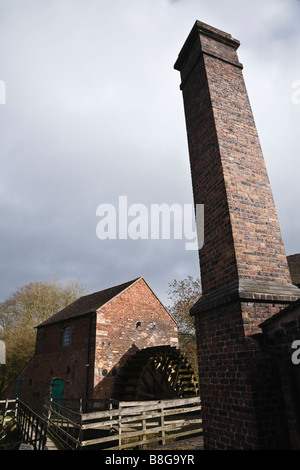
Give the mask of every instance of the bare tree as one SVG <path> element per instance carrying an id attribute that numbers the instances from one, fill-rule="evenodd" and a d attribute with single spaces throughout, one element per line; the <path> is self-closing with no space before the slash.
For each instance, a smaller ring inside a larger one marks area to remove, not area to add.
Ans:
<path id="1" fill-rule="evenodd" d="M 168 297 L 172 301 L 172 305 L 167 308 L 178 324 L 179 342 L 180 347 L 186 355 L 190 361 L 195 373 L 198 373 L 197 356 L 197 349 L 195 329 L 194 322 L 194 318 L 190 316 L 190 308 L 194 305 L 201 295 L 201 282 L 199 278 L 194 279 L 191 275 L 180 281 L 174 280 L 169 284 Z"/>
<path id="2" fill-rule="evenodd" d="M 56 313 L 86 293 L 84 287 L 76 281 L 60 282 L 55 280 L 48 282 L 33 282 L 25 285 L 12 294 L 7 300 L 0 304 L 0 323 L 1 339 L 5 341 L 6 351 L 6 358 L 5 377 L 2 376 L 0 382 L 0 392 L 8 385 L 32 357 L 34 353 L 36 334 L 36 326 Z"/>

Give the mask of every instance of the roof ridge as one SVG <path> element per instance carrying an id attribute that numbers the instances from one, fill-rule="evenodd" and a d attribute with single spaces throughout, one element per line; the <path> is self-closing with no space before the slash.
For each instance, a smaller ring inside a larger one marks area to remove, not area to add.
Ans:
<path id="1" fill-rule="evenodd" d="M 66 320 L 93 312 L 109 301 L 137 281 L 142 278 L 141 276 L 135 279 L 120 284 L 103 289 L 90 294 L 84 295 L 80 297 L 38 325 L 37 324 L 37 328 L 50 324 L 55 323 Z"/>
<path id="2" fill-rule="evenodd" d="M 95 295 L 110 291 L 110 290 L 115 289 L 121 288 L 123 285 L 124 287 L 125 288 L 120 291 L 124 290 L 130 285 L 137 281 L 137 280 L 141 278 L 141 277 L 136 278 L 136 279 L 129 281 L 116 285 L 108 287 L 99 291 L 94 292 L 89 294 L 83 295 L 73 302 L 74 303 L 81 299 L 85 298 L 86 299 Z M 71 303 L 70 305 L 72 305 Z"/>

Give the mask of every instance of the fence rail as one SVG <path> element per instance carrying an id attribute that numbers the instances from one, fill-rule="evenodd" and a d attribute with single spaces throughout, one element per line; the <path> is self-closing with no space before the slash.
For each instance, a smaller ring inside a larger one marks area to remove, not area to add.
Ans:
<path id="1" fill-rule="evenodd" d="M 118 402 L 111 400 L 109 404 L 105 402 L 105 408 L 100 411 L 82 412 L 82 404 L 71 409 L 49 400 L 45 405 L 47 412 L 44 418 L 38 415 L 20 400 L 6 400 L 0 401 L 0 431 L 11 418 L 18 426 L 22 442 L 28 443 L 35 450 L 44 450 L 48 434 L 61 443 L 63 448 L 76 449 L 84 449 L 99 448 L 104 450 L 143 449 L 150 445 L 157 445 L 186 437 L 202 434 L 201 406 L 199 397 L 185 399 L 165 400 L 134 402 Z"/>
<path id="2" fill-rule="evenodd" d="M 77 413 L 50 400 L 46 403 L 48 427 L 49 431 L 67 447 L 73 449 L 89 448 L 96 446 L 104 450 L 117 450 L 135 448 L 145 448 L 150 444 L 163 444 L 168 441 L 202 433 L 201 407 L 199 397 L 184 399 L 135 402 L 118 402 L 118 409 L 116 403 L 111 402 L 110 409 L 81 413 Z"/>
<path id="3" fill-rule="evenodd" d="M 44 450 L 47 438 L 47 421 L 33 411 L 28 406 L 18 399 L 13 400 L 8 400 L 0 401 L 1 418 L 1 423 L 0 430 L 4 429 L 7 422 L 11 420 L 17 425 L 20 438 L 20 443 L 26 443 L 34 450 Z"/>
<path id="4" fill-rule="evenodd" d="M 80 447 L 82 413 L 74 411 L 57 403 L 52 399 L 46 401 L 45 406 L 47 413 L 48 432 L 52 435 L 52 437 L 60 443 L 64 447 L 71 449 L 79 449 Z"/>
<path id="5" fill-rule="evenodd" d="M 16 400 L 14 399 L 8 400 L 10 399 L 5 399 L 7 400 L 0 400 L 0 431 L 2 430 L 7 422 L 16 416 Z"/>

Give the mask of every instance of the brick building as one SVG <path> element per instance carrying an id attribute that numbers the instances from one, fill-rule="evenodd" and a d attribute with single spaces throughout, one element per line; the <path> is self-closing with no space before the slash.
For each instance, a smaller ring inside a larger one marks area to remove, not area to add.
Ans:
<path id="1" fill-rule="evenodd" d="M 157 351 L 157 347 L 165 346 L 170 351 L 177 350 L 178 342 L 178 333 L 176 323 L 143 278 L 141 277 L 132 281 L 82 297 L 37 326 L 37 336 L 34 356 L 3 395 L 10 398 L 17 396 L 34 408 L 39 407 L 48 397 L 65 398 L 81 398 L 85 399 L 110 398 L 113 394 L 115 383 L 129 358 L 139 351 Z"/>
<path id="2" fill-rule="evenodd" d="M 283 353 L 274 349 L 274 331 L 285 336 L 285 346 L 291 342 L 290 332 L 299 337 L 297 326 L 299 289 L 292 283 L 270 185 L 250 104 L 237 51 L 240 43 L 229 34 L 197 21 L 179 54 L 174 68 L 180 71 L 194 198 L 194 204 L 204 204 L 204 245 L 199 251 L 203 295 L 190 311 L 195 320 L 198 349 L 199 379 L 202 408 L 205 449 L 279 449 L 296 448 L 295 440 L 300 441 L 299 430 L 289 428 L 289 414 L 300 414 L 291 399 L 291 390 L 287 391 L 279 359 Z M 281 321 L 291 315 L 293 319 L 283 325 Z M 299 435 L 292 442 L 291 431 Z"/>
<path id="3" fill-rule="evenodd" d="M 300 300 L 294 302 L 271 317 L 259 325 L 262 329 L 262 337 L 257 339 L 260 341 L 260 349 L 271 355 L 273 361 L 276 365 L 276 369 L 278 373 L 278 388 L 282 394 L 282 405 L 284 421 L 286 429 L 287 439 L 286 449 L 300 450 L 300 347 Z M 295 353 L 295 359 L 292 358 Z"/>

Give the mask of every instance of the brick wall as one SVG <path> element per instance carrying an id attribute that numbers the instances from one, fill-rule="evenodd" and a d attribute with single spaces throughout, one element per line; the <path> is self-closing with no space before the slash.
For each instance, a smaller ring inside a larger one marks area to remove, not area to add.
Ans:
<path id="1" fill-rule="evenodd" d="M 300 302 L 298 301 L 282 310 L 276 315 L 261 324 L 263 335 L 263 349 L 268 351 L 276 361 L 280 380 L 280 387 L 282 391 L 284 401 L 283 406 L 289 434 L 290 445 L 293 450 L 300 450 L 300 404 L 299 400 L 300 392 L 300 364 L 299 360 L 300 356 L 299 350 L 299 346 L 293 348 L 293 343 L 300 340 Z M 295 359 L 293 361 L 293 355 L 295 355 Z"/>
<path id="2" fill-rule="evenodd" d="M 93 363 L 94 340 L 95 334 L 95 316 L 88 315 L 73 319 L 68 321 L 57 323 L 38 329 L 36 344 L 35 355 L 18 376 L 17 380 L 22 382 L 21 394 L 20 398 L 30 406 L 34 408 L 38 408 L 42 406 L 44 402 L 44 398 L 50 398 L 52 391 L 52 380 L 58 378 L 64 380 L 64 398 L 86 398 L 87 393 L 87 389 L 90 385 L 91 380 L 88 375 L 94 370 L 86 364 Z M 64 329 L 69 326 L 72 326 L 72 346 L 62 347 L 62 334 Z M 6 391 L 6 396 L 12 397 L 14 393 L 15 381 Z"/>
<path id="3" fill-rule="evenodd" d="M 146 283 L 142 277 L 139 280 L 103 307 L 97 311 L 97 325 L 95 371 L 94 383 L 95 387 L 94 398 L 102 398 L 111 396 L 115 380 L 121 368 L 126 362 L 129 356 L 138 349 L 154 346 L 167 345 L 178 346 L 178 333 L 176 324 L 167 312 L 161 303 Z"/>
<path id="4" fill-rule="evenodd" d="M 262 351 L 255 335 L 246 337 L 244 333 L 244 327 L 242 317 L 245 312 L 252 313 L 255 306 L 233 301 L 215 309 L 208 309 L 195 316 L 197 336 L 199 369 L 199 377 L 201 397 L 205 446 L 209 449 L 275 449 L 286 448 L 288 441 L 287 427 L 284 418 L 283 397 L 280 388 L 280 379 L 278 374 L 276 358 L 267 351 Z"/>
<path id="5" fill-rule="evenodd" d="M 237 279 L 261 282 L 291 283 L 290 276 L 271 189 L 249 100 L 236 50 L 240 43 L 229 35 L 197 22 L 175 65 L 181 72 L 181 87 L 183 95 L 194 197 L 195 204 L 204 204 L 205 217 L 204 234 L 204 245 L 200 252 L 201 279 L 203 294 L 226 286 Z"/>
<path id="6" fill-rule="evenodd" d="M 178 346 L 178 333 L 176 324 L 143 278 L 139 279 L 109 301 L 95 312 L 40 326 L 37 331 L 35 354 L 33 358 L 19 374 L 16 380 L 22 382 L 22 389 L 20 398 L 33 408 L 38 408 L 42 406 L 45 398 L 50 398 L 52 393 L 52 379 L 64 379 L 64 398 L 111 398 L 115 380 L 120 370 L 125 364 L 129 356 L 139 349 L 154 346 L 165 345 Z M 62 346 L 63 333 L 67 327 L 72 327 L 72 341 L 70 346 Z M 5 391 L 3 397 L 13 397 L 16 381 Z"/>
<path id="7" fill-rule="evenodd" d="M 299 287 L 300 287 L 300 255 L 299 253 L 297 254 L 291 255 L 287 257 L 288 262 L 291 275 L 293 283 Z"/>
<path id="8" fill-rule="evenodd" d="M 292 285 L 270 185 L 242 73 L 242 68 L 236 52 L 240 43 L 228 34 L 197 21 L 179 54 L 175 67 L 181 74 L 181 88 L 183 96 L 194 198 L 194 204 L 204 204 L 204 246 L 199 252 L 203 295 L 191 310 L 191 314 L 195 316 L 205 447 L 209 449 L 272 449 L 288 447 L 288 431 L 283 412 L 283 396 L 276 361 L 269 351 L 262 349 L 259 341 L 261 330 L 259 325 L 298 298 L 298 289 Z"/>

